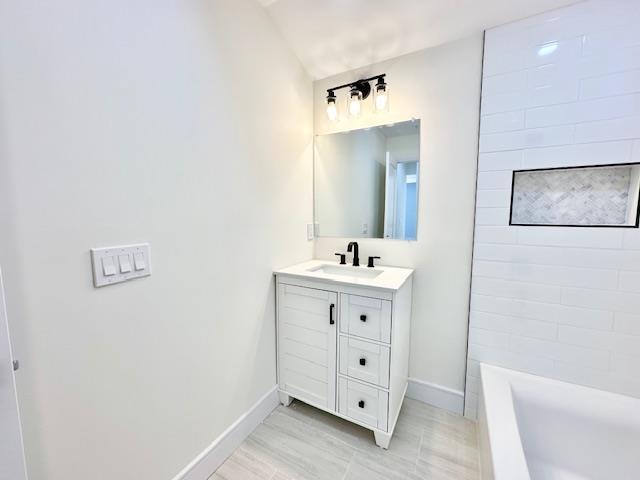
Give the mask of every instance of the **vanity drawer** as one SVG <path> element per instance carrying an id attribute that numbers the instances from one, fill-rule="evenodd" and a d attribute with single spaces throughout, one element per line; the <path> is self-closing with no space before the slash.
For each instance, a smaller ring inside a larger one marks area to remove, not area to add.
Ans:
<path id="1" fill-rule="evenodd" d="M 342 293 L 340 299 L 341 308 L 340 325 L 340 332 L 382 342 L 390 343 L 391 339 L 391 301 Z"/>
<path id="2" fill-rule="evenodd" d="M 388 392 L 339 376 L 338 397 L 339 413 L 377 429 L 387 431 L 388 405 Z"/>
<path id="3" fill-rule="evenodd" d="M 339 370 L 341 374 L 383 387 L 387 388 L 389 384 L 390 347 L 385 346 L 340 335 Z"/>

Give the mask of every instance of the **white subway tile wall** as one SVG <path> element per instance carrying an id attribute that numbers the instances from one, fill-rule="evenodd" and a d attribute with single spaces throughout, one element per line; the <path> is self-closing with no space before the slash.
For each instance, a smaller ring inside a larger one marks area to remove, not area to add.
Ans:
<path id="1" fill-rule="evenodd" d="M 512 170 L 640 162 L 640 28 L 640 3 L 636 0 L 591 0 L 489 30 L 486 34 L 483 78 L 480 145 L 465 414 L 475 419 L 478 400 L 479 362 L 483 362 L 640 397 L 640 230 L 629 229 L 508 226 Z"/>

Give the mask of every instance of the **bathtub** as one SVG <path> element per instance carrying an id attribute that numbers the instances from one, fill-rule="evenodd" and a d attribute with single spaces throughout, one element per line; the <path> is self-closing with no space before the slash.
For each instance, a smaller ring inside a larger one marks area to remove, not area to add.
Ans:
<path id="1" fill-rule="evenodd" d="M 640 399 L 625 396 L 483 364 L 481 368 L 480 396 L 478 426 L 483 480 L 627 480 L 640 479 Z"/>

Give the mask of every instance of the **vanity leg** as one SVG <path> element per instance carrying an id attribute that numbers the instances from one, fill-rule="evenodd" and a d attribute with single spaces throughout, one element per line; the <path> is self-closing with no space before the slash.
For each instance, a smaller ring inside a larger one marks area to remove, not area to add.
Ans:
<path id="1" fill-rule="evenodd" d="M 391 439 L 392 434 L 389 434 L 377 431 L 374 431 L 375 443 L 380 447 L 386 450 L 389 446 Z"/>
<path id="2" fill-rule="evenodd" d="M 283 406 L 287 407 L 292 403 L 293 399 L 291 396 L 283 392 L 279 391 L 278 393 L 280 402 Z"/>

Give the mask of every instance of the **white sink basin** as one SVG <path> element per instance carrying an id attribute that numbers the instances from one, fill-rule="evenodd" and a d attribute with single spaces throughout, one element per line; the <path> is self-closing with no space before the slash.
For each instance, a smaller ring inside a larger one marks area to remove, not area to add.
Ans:
<path id="1" fill-rule="evenodd" d="M 352 278 L 374 278 L 381 274 L 381 270 L 370 269 L 367 267 L 361 267 L 343 266 L 327 264 L 322 264 L 309 269 L 306 271 L 320 274 Z"/>

